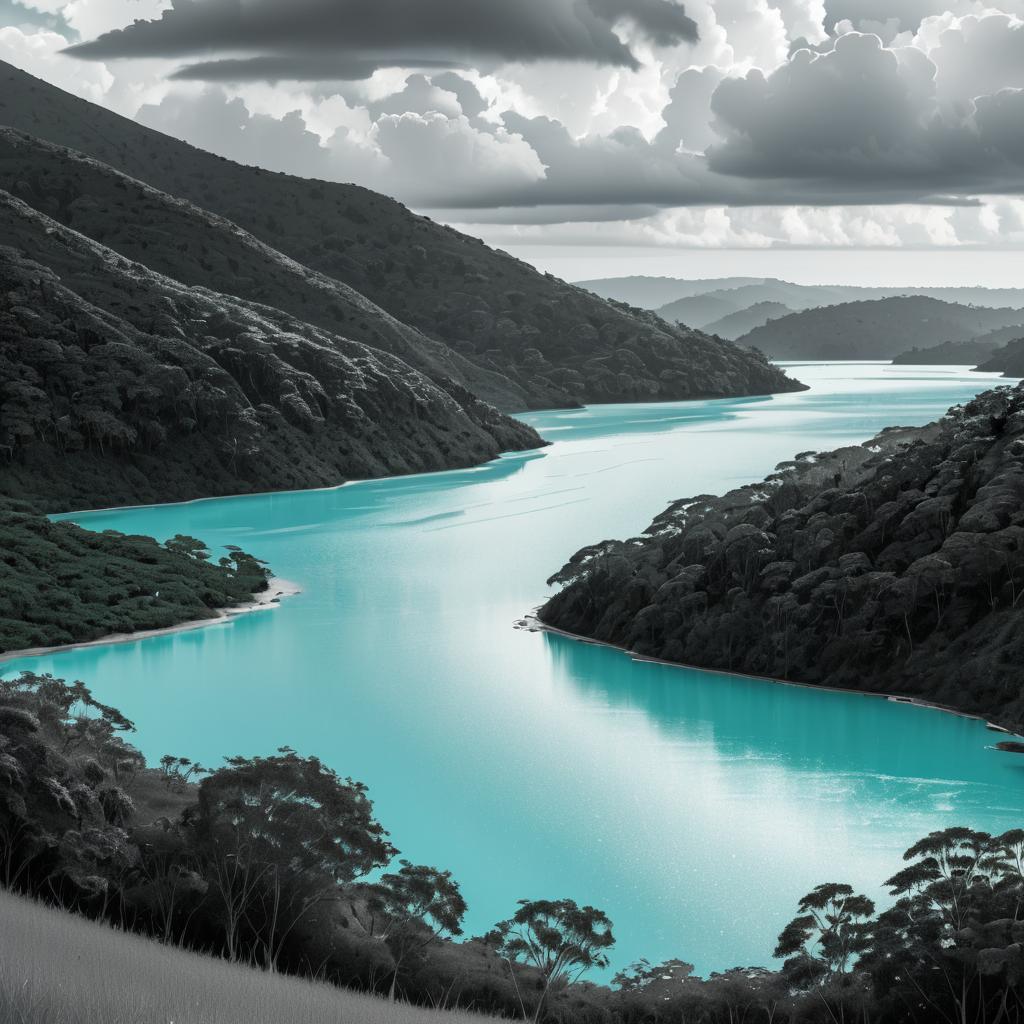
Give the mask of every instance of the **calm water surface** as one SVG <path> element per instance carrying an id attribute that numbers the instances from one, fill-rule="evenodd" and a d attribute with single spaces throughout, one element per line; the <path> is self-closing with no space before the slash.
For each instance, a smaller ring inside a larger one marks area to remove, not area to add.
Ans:
<path id="1" fill-rule="evenodd" d="M 286 743 L 364 781 L 403 856 L 454 870 L 470 903 L 467 933 L 479 933 L 510 912 L 519 897 L 572 897 L 604 908 L 616 924 L 615 964 L 680 955 L 704 971 L 769 961 L 775 938 L 803 893 L 823 879 L 847 880 L 877 895 L 911 840 L 953 822 L 996 830 L 1022 823 L 1024 761 L 987 749 L 993 735 L 977 722 L 885 701 L 634 662 L 618 652 L 513 628 L 513 622 L 545 598 L 545 578 L 583 543 L 639 533 L 670 500 L 758 479 L 797 452 L 863 440 L 888 424 L 921 424 L 991 385 L 991 378 L 958 368 L 801 364 L 792 371 L 813 388 L 802 395 L 678 404 L 595 407 L 525 416 L 553 445 L 542 452 L 510 455 L 477 469 L 299 492 L 73 516 L 84 525 L 166 536 L 184 531 L 215 545 L 239 543 L 305 589 L 279 608 L 181 635 L 63 654 L 6 665 L 80 678 L 138 723 L 138 743 L 150 759 L 171 751 L 215 766 L 222 755 L 267 753 Z"/>

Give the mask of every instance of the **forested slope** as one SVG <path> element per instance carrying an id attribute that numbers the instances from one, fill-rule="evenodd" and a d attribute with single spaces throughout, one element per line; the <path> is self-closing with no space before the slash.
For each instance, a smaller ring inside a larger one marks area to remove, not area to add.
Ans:
<path id="1" fill-rule="evenodd" d="M 91 641 L 117 633 L 166 628 L 187 621 L 213 617 L 222 609 L 242 604 L 267 587 L 267 571 L 252 557 L 235 549 L 215 561 L 199 540 L 179 536 L 163 545 L 148 537 L 89 531 L 68 522 L 54 522 L 36 513 L 0 504 L 0 652 Z"/>
<path id="2" fill-rule="evenodd" d="M 506 450 L 538 446 L 538 435 L 453 384 L 445 391 L 393 356 L 304 323 L 283 312 L 201 288 L 189 288 L 126 259 L 0 191 L 0 309 L 0 347 L 4 393 L 0 415 L 1 493 L 38 502 L 49 510 L 171 500 L 248 491 L 330 485 L 351 478 L 440 469 L 477 463 Z"/>
<path id="3" fill-rule="evenodd" d="M 769 479 L 714 497 L 705 495 L 673 503 L 639 539 L 603 542 L 581 550 L 550 581 L 564 586 L 539 612 L 543 623 L 674 662 L 830 686 L 912 695 L 990 718 L 1015 730 L 1024 730 L 1024 459 L 1024 388 L 992 390 L 926 428 L 885 431 L 869 443 L 783 464 Z"/>
<path id="4" fill-rule="evenodd" d="M 302 179 L 242 166 L 194 148 L 67 94 L 8 65 L 0 65 L 0 123 L 93 157 L 164 192 L 185 199 L 226 218 L 304 266 L 345 283 L 404 323 L 442 342 L 486 373 L 506 376 L 525 396 L 519 401 L 504 383 L 489 389 L 476 380 L 480 396 L 508 409 L 573 405 L 583 402 L 670 400 L 795 390 L 800 386 L 756 354 L 693 331 L 670 326 L 652 314 L 614 305 L 535 269 L 468 236 L 414 214 L 400 203 L 358 186 Z"/>

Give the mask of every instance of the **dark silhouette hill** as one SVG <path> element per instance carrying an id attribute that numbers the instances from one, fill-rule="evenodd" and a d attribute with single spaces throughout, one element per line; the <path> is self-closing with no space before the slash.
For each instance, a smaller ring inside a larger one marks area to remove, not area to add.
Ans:
<path id="1" fill-rule="evenodd" d="M 947 342 L 940 345 L 923 348 L 912 348 L 893 357 L 893 364 L 974 365 L 987 361 L 996 351 L 1024 334 L 1024 324 L 1013 324 L 1006 327 L 1001 327 L 975 338 L 957 342 Z"/>
<path id="2" fill-rule="evenodd" d="M 706 324 L 703 329 L 708 333 L 732 340 L 735 340 L 752 330 L 765 324 L 770 320 L 788 315 L 793 312 L 791 308 L 781 303 L 770 301 L 762 301 Z"/>
<path id="3" fill-rule="evenodd" d="M 396 357 L 310 325 L 282 311 L 167 278 L 63 226 L 6 193 L 0 196 L 0 343 L 4 402 L 0 411 L 1 492 L 57 509 L 171 500 L 248 491 L 331 485 L 348 479 L 472 465 L 507 450 L 540 445 L 535 431 L 497 411 L 454 383 L 444 390 Z"/>
<path id="4" fill-rule="evenodd" d="M 776 319 L 743 335 L 737 343 L 756 347 L 773 359 L 889 359 L 913 347 L 929 347 L 949 341 L 962 341 L 981 336 L 995 329 L 1024 321 L 1024 310 L 965 306 L 923 296 L 900 296 L 875 300 L 846 303 L 803 311 Z"/>
<path id="5" fill-rule="evenodd" d="M 400 321 L 443 343 L 485 373 L 474 381 L 480 395 L 507 409 L 574 405 L 584 402 L 663 400 L 764 393 L 796 389 L 800 386 L 754 354 L 693 331 L 669 326 L 651 314 L 611 304 L 460 233 L 412 213 L 400 203 L 358 186 L 303 179 L 243 166 L 202 151 L 61 91 L 6 64 L 0 66 L 0 122 L 33 136 L 84 153 L 171 196 L 183 198 L 230 221 L 298 263 L 349 286 Z M 520 390 L 522 399 L 501 380 L 486 388 L 484 380 L 491 374 L 504 376 Z M 126 203 L 123 218 L 133 216 Z"/>
<path id="6" fill-rule="evenodd" d="M 980 371 L 1001 373 L 1004 377 L 1017 378 L 1024 378 L 1024 337 L 1019 337 L 991 353 L 988 358 L 975 368 Z M 1024 336 L 1024 328 L 1019 332 Z"/>
<path id="7" fill-rule="evenodd" d="M 1024 643 L 1024 387 L 991 390 L 932 425 L 917 429 L 891 428 L 867 443 L 782 464 L 767 480 L 715 497 L 706 495 L 671 504 L 638 539 L 602 542 L 580 550 L 550 581 L 564 586 L 540 611 L 542 621 L 566 631 L 624 647 L 639 654 L 702 667 L 755 674 L 827 686 L 909 695 L 986 717 L 1017 732 L 1024 728 L 1024 694 L 1019 683 Z"/>

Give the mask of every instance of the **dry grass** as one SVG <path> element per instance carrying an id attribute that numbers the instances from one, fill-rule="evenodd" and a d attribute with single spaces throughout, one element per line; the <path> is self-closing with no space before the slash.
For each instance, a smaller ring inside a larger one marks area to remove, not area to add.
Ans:
<path id="1" fill-rule="evenodd" d="M 265 973 L 171 948 L 0 892 L 0 1024 L 331 1024 L 483 1024 L 491 1018 L 460 1012 L 438 1012 L 397 1004 L 324 985 Z"/>

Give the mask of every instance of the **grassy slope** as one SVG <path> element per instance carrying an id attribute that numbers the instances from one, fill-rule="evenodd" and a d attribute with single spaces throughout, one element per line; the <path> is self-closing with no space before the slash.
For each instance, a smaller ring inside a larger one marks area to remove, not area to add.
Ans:
<path id="1" fill-rule="evenodd" d="M 508 402 L 507 387 L 502 394 L 478 393 L 505 408 L 569 406 L 585 402 L 662 401 L 798 390 L 800 386 L 755 354 L 692 331 L 676 328 L 643 311 L 617 307 L 458 232 L 418 216 L 394 200 L 354 185 L 308 180 L 242 166 L 197 149 L 57 89 L 10 66 L 0 64 L 0 123 L 89 155 L 168 194 L 184 198 L 231 221 L 304 266 L 345 283 L 401 321 L 442 342 L 482 369 L 505 376 L 521 389 L 527 401 Z M 32 181 L 8 182 L 19 197 L 38 202 Z"/>
<path id="2" fill-rule="evenodd" d="M 283 976 L 276 976 L 168 947 L 0 892 L 0 1021 L 22 1024 L 297 1024 L 469 1024 L 486 1018 L 463 1012 L 437 1013 Z"/>

